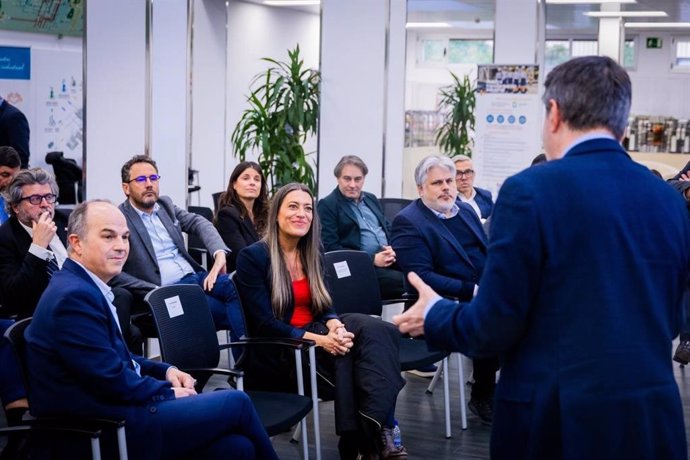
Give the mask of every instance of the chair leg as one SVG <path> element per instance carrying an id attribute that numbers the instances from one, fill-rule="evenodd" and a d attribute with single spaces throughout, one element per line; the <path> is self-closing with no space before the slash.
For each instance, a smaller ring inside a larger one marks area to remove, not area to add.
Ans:
<path id="1" fill-rule="evenodd" d="M 466 430 L 468 426 L 467 425 L 467 409 L 465 389 L 465 384 L 463 364 L 462 353 L 456 353 L 458 364 L 458 370 L 460 395 L 461 417 L 461 422 L 462 430 Z"/>
<path id="2" fill-rule="evenodd" d="M 121 427 L 117 429 L 118 448 L 119 452 L 119 460 L 128 460 L 127 445 L 126 438 L 125 427 Z"/>
<path id="3" fill-rule="evenodd" d="M 232 349 L 227 347 L 228 363 L 230 369 L 234 369 L 235 365 L 234 357 L 232 353 Z M 226 343 L 230 343 L 232 341 L 229 330 L 226 330 Z"/>
<path id="4" fill-rule="evenodd" d="M 433 392 L 443 371 L 441 366 L 437 366 L 437 370 L 427 388 L 426 393 L 429 394 L 433 394 Z"/>
<path id="5" fill-rule="evenodd" d="M 442 360 L 443 374 L 444 403 L 445 415 L 445 425 L 446 437 L 448 440 L 451 436 L 450 409 L 449 377 L 448 366 L 448 359 L 447 357 Z"/>
<path id="6" fill-rule="evenodd" d="M 92 437 L 91 440 L 91 447 L 92 459 L 95 460 L 101 460 L 100 441 L 98 437 Z"/>
<path id="7" fill-rule="evenodd" d="M 310 372 L 310 376 L 312 399 L 312 407 L 314 427 L 316 456 L 317 460 L 321 460 L 321 449 L 320 426 L 319 406 L 316 371 L 315 352 L 315 347 L 309 348 Z"/>
<path id="8" fill-rule="evenodd" d="M 299 443 L 302 432 L 302 424 L 300 423 L 296 426 L 290 441 L 294 443 Z"/>

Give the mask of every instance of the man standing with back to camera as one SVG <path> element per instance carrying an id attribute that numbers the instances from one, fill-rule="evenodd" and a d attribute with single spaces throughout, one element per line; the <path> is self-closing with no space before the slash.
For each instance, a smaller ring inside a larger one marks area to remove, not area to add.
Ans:
<path id="1" fill-rule="evenodd" d="M 496 202 L 487 261 L 478 294 L 471 303 L 458 305 L 440 298 L 414 274 L 409 279 L 420 293 L 420 300 L 405 313 L 394 318 L 402 331 L 425 335 L 429 345 L 479 356 L 502 356 L 501 378 L 497 385 L 491 443 L 492 459 L 686 459 L 687 451 L 682 404 L 671 364 L 672 339 L 677 335 L 683 319 L 683 298 L 688 279 L 690 254 L 690 227 L 682 199 L 666 184 L 630 158 L 620 144 L 628 117 L 631 99 L 631 83 L 624 69 L 608 57 L 575 58 L 554 68 L 546 78 L 543 100 L 546 107 L 543 135 L 544 148 L 550 161 L 536 168 L 529 168 L 505 181 Z"/>

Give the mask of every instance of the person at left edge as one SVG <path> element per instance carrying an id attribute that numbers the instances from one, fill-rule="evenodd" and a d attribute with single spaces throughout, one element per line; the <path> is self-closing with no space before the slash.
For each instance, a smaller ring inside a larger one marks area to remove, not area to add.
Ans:
<path id="1" fill-rule="evenodd" d="M 62 416 L 80 416 L 125 420 L 129 459 L 168 459 L 194 457 L 208 459 L 278 459 L 249 398 L 245 393 L 233 390 L 195 394 L 193 377 L 172 366 L 131 354 L 125 346 L 111 300 L 111 291 L 106 283 L 120 273 L 129 253 L 129 230 L 123 214 L 110 202 L 94 200 L 82 203 L 71 214 L 68 226 L 69 256 L 62 269 L 54 275 L 39 304 L 26 334 L 31 407 L 31 413 L 39 417 Z"/>
<path id="2" fill-rule="evenodd" d="M 7 146 L 0 146 L 0 225 L 6 221 L 9 216 L 5 208 L 5 199 L 2 193 L 7 187 L 14 176 L 20 170 L 20 157 L 14 148 Z"/>
<path id="3" fill-rule="evenodd" d="M 29 167 L 30 150 L 29 151 L 30 130 L 28 121 L 24 113 L 5 99 L 0 96 L 0 146 L 10 146 L 14 148 L 20 156 L 21 162 L 21 168 L 25 169 Z"/>

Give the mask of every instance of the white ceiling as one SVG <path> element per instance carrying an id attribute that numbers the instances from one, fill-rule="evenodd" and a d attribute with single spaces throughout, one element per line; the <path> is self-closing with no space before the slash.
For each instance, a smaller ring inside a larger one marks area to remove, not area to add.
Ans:
<path id="1" fill-rule="evenodd" d="M 448 22 L 461 28 L 493 28 L 493 22 L 495 7 L 495 0 L 407 0 L 408 8 L 408 22 Z M 553 4 L 546 4 L 547 22 L 547 31 L 564 31 L 596 34 L 597 30 L 598 20 L 584 15 L 584 12 L 600 10 L 600 5 L 592 4 L 567 5 Z M 661 10 L 667 13 L 669 17 L 655 18 L 634 18 L 630 21 L 661 22 L 690 22 L 690 0 L 638 0 L 633 4 L 622 4 L 620 8 L 624 11 Z M 302 6 L 293 8 L 319 15 L 319 6 Z M 261 4 L 263 0 L 242 0 Z"/>

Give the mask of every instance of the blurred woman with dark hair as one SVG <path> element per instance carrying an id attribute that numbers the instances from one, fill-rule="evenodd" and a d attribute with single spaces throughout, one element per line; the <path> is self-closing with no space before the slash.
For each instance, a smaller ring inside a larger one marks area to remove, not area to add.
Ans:
<path id="1" fill-rule="evenodd" d="M 232 273 L 235 269 L 237 255 L 241 249 L 259 240 L 265 231 L 268 208 L 267 188 L 264 176 L 260 167 L 256 162 L 244 161 L 236 166 L 230 177 L 227 190 L 220 196 L 217 215 L 214 220 L 215 225 L 225 243 L 232 251 L 227 257 L 227 271 Z"/>

